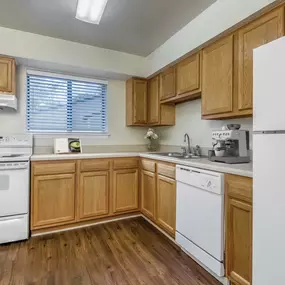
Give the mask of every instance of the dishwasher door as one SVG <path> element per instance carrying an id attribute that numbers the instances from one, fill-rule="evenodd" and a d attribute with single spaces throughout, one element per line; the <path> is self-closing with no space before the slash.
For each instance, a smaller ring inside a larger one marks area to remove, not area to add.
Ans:
<path id="1" fill-rule="evenodd" d="M 176 222 L 176 241 L 185 249 L 213 272 L 219 276 L 224 276 L 224 270 L 223 262 L 224 252 L 224 199 L 223 174 L 211 172 L 183 166 L 177 166 L 176 175 L 177 173 L 177 189 Z"/>

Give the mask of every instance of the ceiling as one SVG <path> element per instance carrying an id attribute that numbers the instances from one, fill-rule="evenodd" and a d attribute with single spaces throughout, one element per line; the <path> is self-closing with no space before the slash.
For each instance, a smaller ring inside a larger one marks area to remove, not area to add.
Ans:
<path id="1" fill-rule="evenodd" d="M 138 55 L 147 56 L 214 2 L 216 0 L 109 0 L 99 26 L 81 22 L 75 18 L 77 0 L 0 0 L 0 26 L 48 36 L 81 43 Z"/>

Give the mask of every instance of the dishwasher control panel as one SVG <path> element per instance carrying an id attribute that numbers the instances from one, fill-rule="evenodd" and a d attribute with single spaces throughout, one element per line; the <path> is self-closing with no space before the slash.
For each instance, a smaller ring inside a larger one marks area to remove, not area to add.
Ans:
<path id="1" fill-rule="evenodd" d="M 199 188 L 204 190 L 218 194 L 224 194 L 224 176 L 222 173 L 218 173 L 201 169 L 177 165 L 176 168 L 176 178 L 177 182 L 179 182 Z"/>

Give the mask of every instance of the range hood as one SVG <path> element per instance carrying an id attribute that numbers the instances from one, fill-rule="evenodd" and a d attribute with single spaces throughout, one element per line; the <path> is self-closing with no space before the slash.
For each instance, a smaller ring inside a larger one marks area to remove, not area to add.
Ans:
<path id="1" fill-rule="evenodd" d="M 10 109 L 17 110 L 17 97 L 15 95 L 11 95 L 3 94 L 0 93 L 0 110 Z"/>

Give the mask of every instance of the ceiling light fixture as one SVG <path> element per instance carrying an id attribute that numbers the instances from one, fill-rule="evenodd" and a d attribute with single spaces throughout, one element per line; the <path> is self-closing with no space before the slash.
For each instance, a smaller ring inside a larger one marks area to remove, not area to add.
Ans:
<path id="1" fill-rule="evenodd" d="M 77 6 L 76 17 L 79 20 L 98 25 L 101 19 L 105 9 L 108 0 L 78 0 Z"/>

